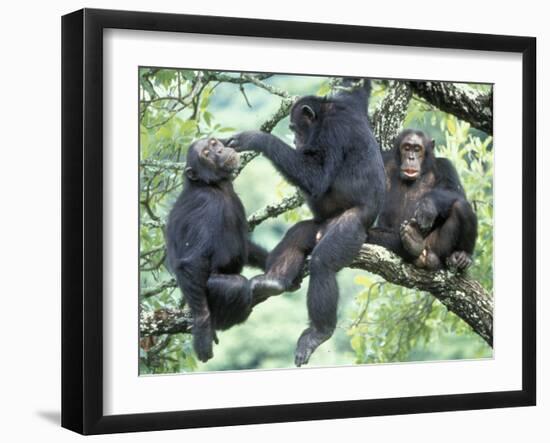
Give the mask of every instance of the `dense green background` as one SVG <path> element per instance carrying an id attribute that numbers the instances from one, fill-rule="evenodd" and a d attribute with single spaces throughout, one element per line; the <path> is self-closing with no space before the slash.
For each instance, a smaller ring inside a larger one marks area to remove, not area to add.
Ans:
<path id="1" fill-rule="evenodd" d="M 385 283 L 380 277 L 363 271 L 345 269 L 339 274 L 340 298 L 338 327 L 332 339 L 320 347 L 310 360 L 310 366 L 491 357 L 492 349 L 464 323 L 430 295 Z M 195 139 L 211 135 L 223 137 L 242 130 L 256 129 L 277 111 L 282 98 L 252 84 L 238 85 L 233 83 L 211 81 L 200 90 L 192 89 L 198 77 L 208 72 L 165 69 L 140 68 L 140 156 L 142 161 L 180 162 L 184 160 L 187 147 Z M 298 337 L 307 323 L 305 295 L 308 284 L 307 278 L 299 291 L 274 298 L 256 308 L 247 322 L 219 334 L 220 342 L 214 349 L 214 358 L 205 364 L 196 361 L 193 353 L 189 333 L 140 340 L 140 370 L 141 374 L 201 371 L 293 367 L 294 349 Z M 479 231 L 474 264 L 469 272 L 492 292 L 493 241 L 492 236 L 493 213 L 492 196 L 493 170 L 492 138 L 450 115 L 439 111 L 416 97 L 410 103 L 404 126 L 426 130 L 436 141 L 436 154 L 453 160 L 479 219 Z M 140 167 L 141 205 L 140 246 L 142 255 L 140 274 L 142 291 L 171 278 L 164 266 L 162 223 L 181 189 L 182 177 L 179 171 Z M 283 181 L 266 159 L 258 157 L 245 168 L 235 181 L 235 187 L 249 215 L 266 205 L 294 192 L 294 188 Z M 329 77 L 275 75 L 263 81 L 295 95 L 315 94 L 324 95 L 330 91 Z M 263 223 L 253 231 L 253 240 L 269 249 L 273 248 L 292 224 L 308 215 L 307 209 L 301 208 Z M 181 306 L 182 296 L 178 289 L 169 288 L 154 297 L 140 298 L 142 310 Z M 388 82 L 374 80 L 370 107 L 371 114 L 385 94 Z M 292 144 L 286 117 L 272 132 Z M 460 85 L 464 87 L 487 90 L 489 85 Z M 258 270 L 246 269 L 245 275 L 254 276 Z M 188 102 L 180 97 L 193 97 Z"/>

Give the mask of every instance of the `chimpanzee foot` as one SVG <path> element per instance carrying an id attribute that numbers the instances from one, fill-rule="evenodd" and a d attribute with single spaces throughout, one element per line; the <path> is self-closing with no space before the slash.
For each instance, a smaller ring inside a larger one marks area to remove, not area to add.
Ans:
<path id="1" fill-rule="evenodd" d="M 405 220 L 401 225 L 400 230 L 400 235 L 403 246 L 406 251 L 413 257 L 419 257 L 422 253 L 424 251 L 425 245 L 424 239 L 417 225 L 414 220 L 409 221 Z"/>
<path id="2" fill-rule="evenodd" d="M 254 300 L 259 299 L 265 299 L 269 297 L 281 294 L 285 291 L 285 286 L 282 281 L 272 278 L 268 277 L 264 274 L 253 277 L 250 281 L 250 286 L 252 294 Z"/>
<path id="3" fill-rule="evenodd" d="M 434 271 L 438 270 L 442 268 L 442 263 L 438 256 L 433 252 L 425 248 L 413 263 L 416 267 L 423 268 L 430 271 Z"/>
<path id="4" fill-rule="evenodd" d="M 198 359 L 202 362 L 206 362 L 213 357 L 213 346 L 214 338 L 215 334 L 211 326 L 202 326 L 194 323 L 193 328 L 193 344 L 196 355 Z"/>
<path id="5" fill-rule="evenodd" d="M 472 263 L 472 259 L 470 255 L 464 251 L 455 251 L 448 257 L 446 262 L 447 268 L 453 272 L 461 272 L 467 269 Z"/>
<path id="6" fill-rule="evenodd" d="M 318 347 L 332 336 L 332 333 L 324 333 L 319 331 L 313 327 L 309 327 L 302 333 L 298 341 L 295 353 L 295 365 L 298 367 L 308 363 L 311 356 Z"/>

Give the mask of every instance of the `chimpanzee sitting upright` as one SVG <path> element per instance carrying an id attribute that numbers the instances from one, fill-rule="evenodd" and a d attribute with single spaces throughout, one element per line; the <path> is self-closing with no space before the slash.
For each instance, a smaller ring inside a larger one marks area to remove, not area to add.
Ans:
<path id="1" fill-rule="evenodd" d="M 258 131 L 245 132 L 235 135 L 229 144 L 240 151 L 251 150 L 261 152 L 287 180 L 302 191 L 313 214 L 313 219 L 300 222 L 293 226 L 269 256 L 266 275 L 253 278 L 254 295 L 277 294 L 293 288 L 301 276 L 306 255 L 311 254 L 310 277 L 307 299 L 310 326 L 303 331 L 298 341 L 295 357 L 296 366 L 306 364 L 314 350 L 333 335 L 337 319 L 338 291 L 336 273 L 355 258 L 366 238 L 366 230 L 374 223 L 384 198 L 384 170 L 380 150 L 366 119 L 366 111 L 369 84 L 353 93 L 345 92 L 332 97 L 307 96 L 300 99 L 293 105 L 290 115 L 290 129 L 294 131 L 296 150 L 273 135 Z"/>
<path id="2" fill-rule="evenodd" d="M 477 235 L 477 216 L 466 199 L 465 193 L 455 168 L 449 160 L 444 158 L 435 158 L 433 153 L 434 141 L 429 139 L 422 131 L 409 129 L 402 132 L 396 139 L 394 148 L 384 155 L 386 174 L 386 200 L 377 223 L 377 227 L 369 230 L 368 242 L 381 245 L 395 252 L 402 257 L 420 267 L 432 270 L 440 269 L 446 264 L 449 268 L 463 270 L 471 264 Z"/>
<path id="3" fill-rule="evenodd" d="M 192 312 L 194 348 L 199 360 L 206 361 L 213 356 L 212 343 L 216 338 L 215 330 L 226 329 L 247 319 L 252 309 L 252 298 L 249 281 L 239 274 L 246 263 L 265 270 L 267 252 L 249 240 L 247 223 L 243 206 L 232 186 L 231 173 L 239 163 L 238 153 L 233 149 L 226 147 L 218 140 L 212 138 L 198 140 L 190 146 L 187 156 L 186 177 L 183 191 L 172 208 L 167 222 L 166 235 L 168 263 Z"/>

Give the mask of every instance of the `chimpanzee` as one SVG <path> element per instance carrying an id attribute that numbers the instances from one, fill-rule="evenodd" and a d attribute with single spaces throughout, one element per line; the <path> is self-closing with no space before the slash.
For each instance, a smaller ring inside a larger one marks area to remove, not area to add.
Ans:
<path id="1" fill-rule="evenodd" d="M 224 330 L 247 319 L 252 309 L 252 295 L 249 281 L 240 274 L 245 263 L 265 270 L 267 253 L 264 249 L 250 241 L 243 205 L 234 191 L 230 174 L 239 164 L 239 155 L 235 150 L 225 146 L 215 138 L 197 140 L 188 149 L 184 189 L 171 210 L 166 227 L 167 256 L 169 265 L 193 315 L 193 325 L 192 329 L 195 351 L 199 360 L 204 362 L 213 357 L 212 342 L 217 340 L 215 330 Z"/>
<path id="2" fill-rule="evenodd" d="M 268 257 L 267 273 L 252 280 L 254 295 L 275 295 L 294 288 L 301 277 L 306 256 L 310 254 L 310 282 L 306 300 L 311 325 L 303 331 L 298 341 L 295 357 L 296 366 L 306 364 L 314 350 L 332 336 L 337 321 L 338 288 L 335 273 L 352 262 L 366 238 L 366 230 L 373 224 L 382 205 L 385 191 L 383 163 L 380 150 L 366 118 L 367 95 L 370 84 L 354 93 L 344 92 L 331 97 L 305 96 L 296 101 L 290 111 L 290 128 L 294 133 L 296 150 L 273 135 L 258 131 L 243 132 L 234 136 L 229 143 L 239 151 L 253 150 L 262 153 L 287 180 L 302 191 L 313 214 L 313 219 L 300 222 L 293 226 Z"/>
<path id="3" fill-rule="evenodd" d="M 386 200 L 378 219 L 377 226 L 369 230 L 368 242 L 381 245 L 395 252 L 406 260 L 412 262 L 419 267 L 434 270 L 441 269 L 444 265 L 460 272 L 470 266 L 477 236 L 477 217 L 467 200 L 457 172 L 451 162 L 445 158 L 436 158 L 433 153 L 434 143 L 423 131 L 407 129 L 397 136 L 393 149 L 384 155 L 386 175 Z"/>

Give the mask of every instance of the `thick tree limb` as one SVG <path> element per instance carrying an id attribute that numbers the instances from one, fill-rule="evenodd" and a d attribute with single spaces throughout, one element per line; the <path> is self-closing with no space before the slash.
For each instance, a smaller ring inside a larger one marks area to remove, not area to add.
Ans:
<path id="1" fill-rule="evenodd" d="M 404 119 L 406 115 L 409 101 L 412 95 L 411 88 L 405 82 L 394 81 L 389 87 L 386 95 L 374 113 L 372 119 L 373 131 L 376 138 L 379 141 L 380 147 L 384 152 L 392 148 L 395 137 L 401 132 Z"/>
<path id="2" fill-rule="evenodd" d="M 444 82 L 409 82 L 410 86 L 415 94 L 421 97 L 436 107 L 445 112 L 452 114 L 461 119 L 469 123 L 474 127 L 488 134 L 492 134 L 493 129 L 492 94 L 481 94 L 465 86 L 461 87 L 452 83 Z"/>
<path id="3" fill-rule="evenodd" d="M 432 272 L 423 270 L 404 262 L 396 255 L 380 246 L 365 244 L 351 266 L 360 269 L 379 275 L 390 283 L 431 293 L 450 310 L 471 326 L 473 330 L 492 346 L 493 336 L 493 297 L 477 282 L 462 274 L 454 274 L 449 271 Z M 192 324 L 191 314 L 186 310 L 163 310 L 151 312 L 142 312 L 140 318 L 140 328 L 142 336 L 151 335 L 159 335 L 180 332 L 189 332 Z"/>
<path id="4" fill-rule="evenodd" d="M 476 281 L 471 279 L 464 274 L 455 274 L 446 270 L 434 272 L 421 269 L 411 264 L 404 263 L 400 257 L 380 246 L 374 245 L 364 245 L 351 267 L 365 270 L 380 276 L 390 283 L 431 293 L 450 310 L 471 326 L 473 330 L 492 346 L 493 336 L 493 296 L 488 292 Z"/>
<path id="5" fill-rule="evenodd" d="M 141 310 L 139 322 L 141 337 L 152 336 L 156 336 L 166 334 L 183 333 L 187 333 L 191 331 L 192 323 L 192 317 L 189 310 L 165 309 L 159 309 L 161 310 L 151 311 Z"/>

